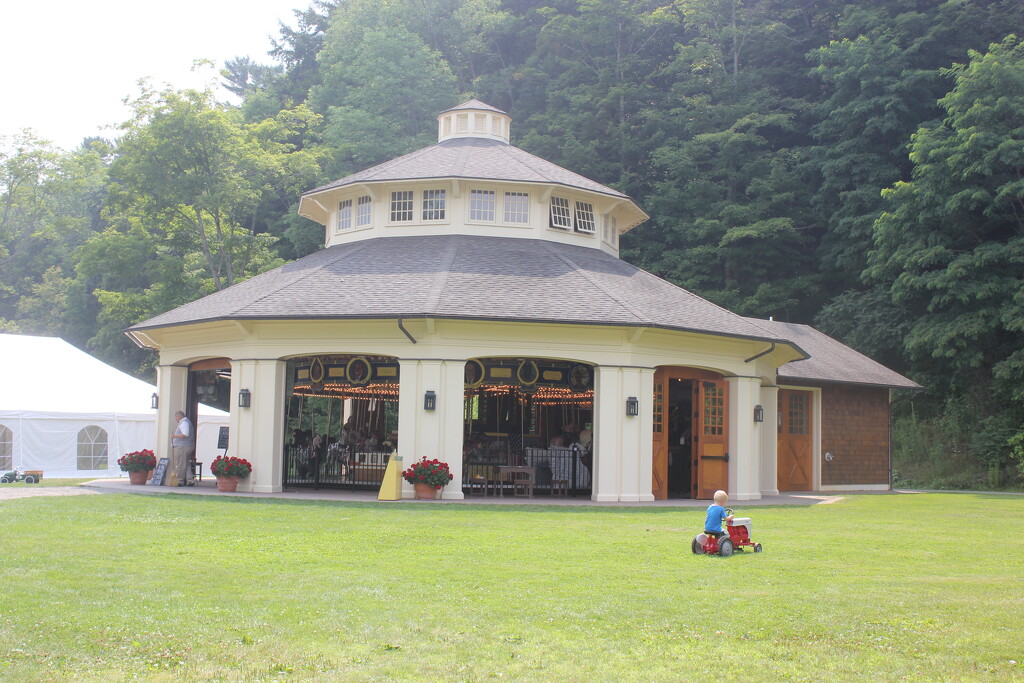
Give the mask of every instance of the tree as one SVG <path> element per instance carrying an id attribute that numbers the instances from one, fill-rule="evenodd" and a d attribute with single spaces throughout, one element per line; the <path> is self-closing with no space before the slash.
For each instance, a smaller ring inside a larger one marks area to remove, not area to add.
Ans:
<path id="1" fill-rule="evenodd" d="M 146 91 L 133 103 L 134 117 L 125 124 L 118 157 L 110 169 L 114 184 L 111 209 L 112 216 L 133 217 L 177 244 L 184 253 L 198 249 L 215 290 L 230 286 L 238 278 L 257 273 L 271 258 L 268 251 L 271 241 L 252 230 L 252 219 L 262 202 L 265 189 L 278 169 L 264 147 L 242 127 L 238 113 L 214 102 L 211 91 L 164 91 L 160 93 Z"/>
<path id="2" fill-rule="evenodd" d="M 892 301 L 907 311 L 904 348 L 917 368 L 949 391 L 982 395 L 984 415 L 1009 414 L 1019 425 L 1024 417 L 1024 45 L 1012 35 L 981 53 L 971 50 L 969 63 L 956 65 L 944 72 L 956 82 L 951 92 L 938 102 L 946 116 L 941 123 L 920 127 L 911 142 L 912 180 L 897 183 L 883 193 L 886 210 L 875 223 L 875 250 L 870 254 L 868 276 L 872 281 L 889 284 Z"/>

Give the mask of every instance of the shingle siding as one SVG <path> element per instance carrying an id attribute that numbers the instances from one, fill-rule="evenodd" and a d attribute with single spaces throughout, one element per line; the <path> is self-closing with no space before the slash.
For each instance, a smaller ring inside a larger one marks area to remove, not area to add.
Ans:
<path id="1" fill-rule="evenodd" d="M 834 458 L 830 461 L 822 461 L 821 485 L 889 485 L 889 403 L 888 390 L 883 388 L 835 385 L 822 387 L 822 428 L 821 453 L 831 452 Z"/>

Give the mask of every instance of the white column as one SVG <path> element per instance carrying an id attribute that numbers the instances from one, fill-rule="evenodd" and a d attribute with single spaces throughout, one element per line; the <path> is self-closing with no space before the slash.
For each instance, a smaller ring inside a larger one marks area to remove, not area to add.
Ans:
<path id="1" fill-rule="evenodd" d="M 757 377 L 731 377 L 727 379 L 730 388 L 729 395 L 729 409 L 730 413 L 729 426 L 729 497 L 734 500 L 760 500 L 761 458 L 761 434 L 760 430 L 764 423 L 753 423 L 753 412 L 760 399 L 760 390 L 761 380 Z"/>
<path id="2" fill-rule="evenodd" d="M 760 403 L 764 410 L 764 421 L 760 427 L 761 443 L 761 476 L 760 487 L 762 495 L 778 495 L 777 482 L 778 408 L 778 386 L 762 386 Z"/>
<path id="3" fill-rule="evenodd" d="M 652 479 L 653 369 L 643 368 L 598 366 L 595 373 L 594 442 L 594 477 L 592 499 L 596 501 L 614 501 L 637 502 L 654 500 L 651 485 Z M 626 402 L 629 397 L 637 397 L 640 415 L 626 416 Z"/>
<path id="4" fill-rule="evenodd" d="M 398 454 L 403 458 L 403 469 L 423 458 L 438 459 L 448 463 L 453 479 L 441 492 L 444 499 L 462 499 L 462 432 L 465 360 L 417 359 L 400 359 L 399 436 Z M 426 391 L 434 391 L 437 405 L 433 411 L 423 409 Z M 403 481 L 403 497 L 413 497 L 412 485 Z"/>
<path id="5" fill-rule="evenodd" d="M 160 365 L 157 369 L 157 391 L 159 399 L 157 415 L 156 432 L 156 444 L 155 455 L 158 459 L 171 457 L 171 436 L 176 430 L 177 423 L 174 419 L 174 413 L 180 411 L 187 412 L 186 400 L 188 372 L 187 366 Z"/>
<path id="6" fill-rule="evenodd" d="M 274 359 L 231 360 L 232 367 L 228 455 L 247 459 L 253 464 L 253 472 L 248 478 L 240 480 L 238 490 L 257 492 L 278 492 L 282 490 L 284 455 L 284 413 L 287 363 Z M 251 406 L 247 408 L 237 406 L 238 395 L 242 388 L 250 390 Z"/>
<path id="7" fill-rule="evenodd" d="M 613 502 L 619 499 L 618 474 L 621 468 L 622 455 L 620 446 L 622 429 L 625 418 L 625 403 L 627 396 L 623 393 L 620 369 L 616 367 L 597 366 L 595 370 L 594 385 L 594 408 L 592 501 Z"/>

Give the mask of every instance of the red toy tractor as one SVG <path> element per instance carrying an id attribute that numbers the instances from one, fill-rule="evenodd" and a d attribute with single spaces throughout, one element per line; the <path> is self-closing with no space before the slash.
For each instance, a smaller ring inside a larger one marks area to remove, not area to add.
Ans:
<path id="1" fill-rule="evenodd" d="M 703 532 L 694 537 L 691 546 L 693 554 L 717 554 L 723 557 L 731 556 L 735 550 L 743 551 L 743 547 L 752 547 L 755 553 L 763 552 L 761 544 L 751 541 L 752 523 L 751 518 L 735 518 L 725 526 L 729 534 L 723 534 L 717 539 L 709 534 Z M 733 515 L 732 509 L 726 509 L 726 515 Z"/>

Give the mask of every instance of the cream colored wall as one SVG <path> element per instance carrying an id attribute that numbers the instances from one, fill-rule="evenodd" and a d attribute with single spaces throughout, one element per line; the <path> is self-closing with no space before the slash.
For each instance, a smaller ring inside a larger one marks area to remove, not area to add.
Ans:
<path id="1" fill-rule="evenodd" d="M 615 327 L 419 319 L 403 321 L 415 344 L 399 328 L 396 320 L 219 322 L 148 331 L 148 336 L 161 347 L 161 415 L 166 395 L 184 397 L 184 365 L 209 356 L 233 359 L 232 397 L 244 386 L 252 391 L 252 409 L 232 408 L 230 454 L 249 458 L 255 464 L 251 490 L 280 490 L 282 461 L 285 359 L 299 355 L 332 354 L 390 355 L 400 360 L 399 451 L 406 465 L 421 457 L 441 457 L 453 466 L 453 474 L 461 482 L 463 383 L 465 359 L 480 357 L 537 357 L 579 361 L 595 365 L 595 499 L 637 502 L 651 500 L 651 445 L 653 370 L 662 364 L 708 369 L 730 377 L 730 480 L 735 483 L 734 499 L 759 498 L 763 485 L 763 452 L 768 441 L 751 419 L 754 404 L 763 402 L 762 385 L 771 385 L 775 366 L 799 356 L 784 345 L 750 363 L 744 361 L 769 348 L 765 342 L 668 331 Z M 641 414 L 634 419 L 624 416 L 627 397 L 637 396 Z M 438 396 L 436 411 L 423 410 L 423 394 L 430 389 Z M 461 489 L 455 485 L 444 491 L 445 498 L 461 498 Z"/>
<path id="2" fill-rule="evenodd" d="M 303 198 L 307 210 L 302 214 L 325 225 L 325 245 L 330 246 L 380 237 L 388 237 L 454 234 L 539 239 L 560 243 L 598 248 L 618 257 L 618 234 L 609 241 L 603 240 L 603 216 L 614 216 L 618 232 L 623 232 L 646 217 L 631 201 L 593 192 L 526 183 L 509 183 L 474 181 L 463 179 L 439 179 L 430 181 L 407 181 L 399 183 L 361 184 L 323 192 L 312 198 Z M 447 191 L 445 221 L 420 221 L 389 223 L 391 191 L 414 190 L 414 217 L 419 216 L 422 205 L 422 191 L 426 189 L 443 189 Z M 549 228 L 550 194 L 593 204 L 597 231 L 593 234 Z M 372 196 L 373 223 L 367 227 L 337 230 L 338 203 L 347 199 L 353 200 L 353 226 L 357 198 L 364 195 Z M 470 221 L 469 216 L 469 202 L 471 189 L 494 190 L 496 199 L 496 218 L 494 222 Z M 503 201 L 505 192 L 529 192 L 529 223 L 523 225 L 503 223 Z"/>

